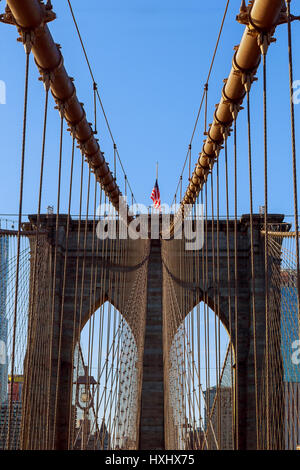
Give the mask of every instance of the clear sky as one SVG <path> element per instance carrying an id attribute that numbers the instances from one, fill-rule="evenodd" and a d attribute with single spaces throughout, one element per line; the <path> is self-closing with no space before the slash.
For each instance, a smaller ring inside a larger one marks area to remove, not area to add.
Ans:
<path id="1" fill-rule="evenodd" d="M 155 163 L 159 160 L 159 180 L 162 202 L 171 203 L 187 151 L 209 66 L 225 6 L 225 0 L 212 0 L 205 2 L 194 0 L 73 0 L 72 3 L 96 78 L 105 109 L 124 165 L 137 202 L 151 205 L 150 195 L 155 181 Z M 287 28 L 284 24 L 276 32 L 277 42 L 271 46 L 268 57 L 269 165 L 269 211 L 293 214 L 288 75 Z M 16 28 L 1 23 L 0 79 L 7 84 L 7 105 L 0 105 L 1 137 L 0 214 L 16 213 L 18 209 L 25 56 L 22 45 L 16 42 L 17 35 Z M 79 98 L 84 103 L 89 121 L 93 120 L 92 84 L 66 0 L 52 0 L 57 19 L 49 25 L 56 42 L 61 43 L 67 71 L 75 80 Z M 31 61 L 29 104 L 29 123 L 25 169 L 24 214 L 36 212 L 42 132 L 43 91 L 34 62 Z M 235 21 L 241 0 L 231 0 L 223 34 L 209 86 L 209 122 L 211 122 L 215 104 L 220 100 L 223 79 L 229 75 L 234 46 L 240 42 L 244 27 Z M 253 136 L 254 207 L 257 212 L 263 201 L 262 81 L 260 69 L 259 80 L 252 89 Z M 56 206 L 59 133 L 59 118 L 51 100 L 46 155 L 45 179 L 42 208 L 44 212 L 49 204 Z M 248 163 L 245 111 L 240 114 L 238 122 L 238 167 L 239 181 L 238 214 L 249 212 Z M 99 121 L 100 144 L 108 161 L 112 162 L 112 145 L 103 121 Z M 298 47 L 300 36 L 300 22 L 293 24 L 295 79 L 300 79 L 300 65 Z M 204 118 L 201 114 L 192 151 L 193 167 L 202 146 Z M 65 133 L 63 177 L 67 188 L 71 138 Z M 221 154 L 221 212 L 225 215 L 224 154 Z M 75 168 L 75 189 L 79 182 L 80 156 L 78 151 Z M 66 190 L 62 198 L 62 210 L 66 210 Z M 296 105 L 296 123 L 300 118 L 300 105 Z M 73 213 L 78 211 L 78 203 L 74 195 Z M 231 142 L 229 160 L 233 162 Z M 122 187 L 123 182 L 119 171 L 119 182 Z M 183 182 L 185 189 L 187 180 L 186 173 Z M 291 2 L 294 10 L 297 3 Z M 229 210 L 233 214 L 233 203 Z"/>

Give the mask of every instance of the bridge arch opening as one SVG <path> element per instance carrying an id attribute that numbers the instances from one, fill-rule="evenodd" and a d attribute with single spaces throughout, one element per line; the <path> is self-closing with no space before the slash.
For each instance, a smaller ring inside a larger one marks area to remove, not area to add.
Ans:
<path id="1" fill-rule="evenodd" d="M 169 398 L 173 431 L 173 438 L 178 449 L 213 450 L 233 449 L 234 416 L 233 412 L 234 396 L 234 351 L 228 330 L 215 312 L 202 300 L 188 314 L 180 325 L 171 343 L 169 354 Z"/>
<path id="2" fill-rule="evenodd" d="M 139 375 L 138 362 L 138 350 L 135 338 L 131 328 L 123 316 L 112 303 L 106 300 L 84 324 L 75 348 L 72 399 L 72 448 L 77 449 L 105 450 L 112 449 L 136 449 L 138 436 Z"/>

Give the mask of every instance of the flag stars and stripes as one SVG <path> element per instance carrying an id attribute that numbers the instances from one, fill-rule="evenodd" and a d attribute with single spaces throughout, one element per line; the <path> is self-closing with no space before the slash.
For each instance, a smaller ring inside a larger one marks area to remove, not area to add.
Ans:
<path id="1" fill-rule="evenodd" d="M 157 178 L 153 189 L 151 194 L 151 198 L 153 202 L 154 208 L 156 209 L 160 209 L 161 206 L 160 193 L 158 185 L 158 183 Z"/>

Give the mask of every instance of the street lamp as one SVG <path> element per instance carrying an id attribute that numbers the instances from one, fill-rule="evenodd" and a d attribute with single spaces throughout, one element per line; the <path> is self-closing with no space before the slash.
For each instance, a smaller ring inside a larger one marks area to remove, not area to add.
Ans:
<path id="1" fill-rule="evenodd" d="M 93 406 L 94 402 L 95 388 L 97 383 L 93 376 L 88 376 L 88 366 L 84 366 L 84 375 L 78 376 L 77 381 L 73 382 L 76 387 L 76 392 L 75 405 L 83 411 L 82 432 L 81 449 L 85 449 L 87 441 L 89 430 L 90 421 L 89 418 L 89 411 Z"/>

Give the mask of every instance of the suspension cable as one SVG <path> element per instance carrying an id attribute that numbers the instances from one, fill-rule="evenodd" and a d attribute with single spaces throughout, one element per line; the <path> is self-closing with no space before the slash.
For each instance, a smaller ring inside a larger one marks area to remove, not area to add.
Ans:
<path id="1" fill-rule="evenodd" d="M 269 256 L 268 233 L 268 159 L 268 138 L 267 115 L 267 70 L 266 51 L 263 49 L 263 118 L 264 122 L 263 126 L 264 130 L 264 189 L 265 205 L 264 209 L 265 241 L 265 304 L 266 326 L 266 379 L 265 377 L 266 385 L 266 423 L 267 445 L 267 450 L 270 450 L 270 418 L 269 395 L 269 374 L 270 363 L 269 350 L 270 341 L 269 334 L 269 284 L 268 280 L 269 274 Z"/>
<path id="2" fill-rule="evenodd" d="M 77 32 L 78 36 L 85 58 L 88 67 L 93 83 L 94 91 L 97 96 L 100 105 L 107 127 L 109 133 L 115 149 L 115 153 L 118 158 L 119 163 L 125 176 L 126 173 L 121 159 L 119 153 L 109 122 L 99 91 L 93 70 L 87 52 L 79 27 L 77 20 L 75 16 L 73 8 L 70 0 L 67 0 L 72 18 Z M 133 192 L 130 184 L 127 179 L 128 188 Z M 136 202 L 135 196 L 134 198 L 135 202 Z"/>
<path id="3" fill-rule="evenodd" d="M 259 427 L 258 390 L 257 360 L 256 326 L 256 302 L 255 279 L 254 251 L 254 244 L 253 221 L 253 189 L 252 166 L 252 152 L 251 129 L 251 119 L 250 94 L 248 88 L 247 93 L 247 109 L 248 131 L 248 149 L 249 171 L 249 186 L 250 208 L 250 240 L 251 248 L 250 246 L 251 256 L 251 269 L 252 291 L 252 311 L 253 333 L 254 362 L 254 369 L 255 391 L 255 407 L 256 411 L 255 415 L 256 423 L 256 429 L 257 449 L 258 451 L 260 447 L 259 432 Z"/>
<path id="4" fill-rule="evenodd" d="M 23 127 L 22 148 L 21 159 L 20 182 L 19 205 L 18 224 L 17 247 L 17 263 L 16 267 L 15 290 L 14 315 L 13 324 L 12 356 L 11 357 L 11 391 L 9 399 L 9 414 L 6 447 L 9 451 L 11 443 L 11 430 L 13 407 L 13 396 L 14 378 L 15 356 L 16 333 L 17 325 L 18 306 L 19 284 L 20 262 L 20 248 L 22 216 L 23 197 L 24 177 L 25 156 L 26 144 L 27 117 L 28 99 L 29 69 L 29 62 L 31 49 L 30 34 L 26 33 L 23 40 L 24 40 L 26 56 L 25 75 L 24 107 L 23 116 Z"/>
<path id="5" fill-rule="evenodd" d="M 177 187 L 175 194 L 177 194 L 181 178 L 182 180 L 183 174 L 188 160 L 190 148 L 191 144 L 192 145 L 197 128 L 204 101 L 206 102 L 205 106 L 207 111 L 207 94 L 208 86 L 213 68 L 220 41 L 229 6 L 231 0 L 227 0 L 221 24 L 219 30 L 217 39 L 213 54 L 210 65 L 206 81 L 204 87 L 202 96 L 196 118 L 191 137 L 188 146 L 188 150 L 185 159 Z M 174 198 L 172 203 L 174 203 Z M 180 200 L 181 202 L 181 197 Z"/>
<path id="6" fill-rule="evenodd" d="M 296 241 L 296 259 L 297 281 L 297 289 L 298 311 L 299 336 L 300 338 L 300 266 L 299 261 L 300 257 L 299 252 L 299 232 L 298 205 L 297 173 L 296 145 L 295 126 L 295 114 L 293 96 L 293 61 L 292 40 L 291 17 L 290 6 L 291 0 L 286 0 L 287 8 L 288 43 L 289 69 L 289 79 L 290 97 L 291 119 L 291 131 L 292 153 L 293 177 L 294 205 L 294 218 Z"/>

